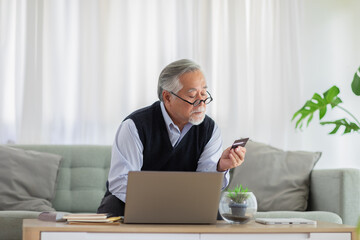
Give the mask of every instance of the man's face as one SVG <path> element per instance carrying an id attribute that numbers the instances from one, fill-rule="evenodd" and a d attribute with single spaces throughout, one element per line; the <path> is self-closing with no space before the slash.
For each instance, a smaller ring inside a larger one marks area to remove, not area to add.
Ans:
<path id="1" fill-rule="evenodd" d="M 181 129 L 185 124 L 189 122 L 195 125 L 199 124 L 204 120 L 206 110 L 206 106 L 203 102 L 195 107 L 192 105 L 169 93 L 167 108 L 169 114 L 172 119 L 177 126 Z M 180 97 L 192 103 L 193 102 L 198 99 L 202 100 L 208 97 L 206 90 L 207 89 L 206 82 L 204 76 L 201 71 L 196 71 L 183 74 L 180 78 L 180 82 L 184 87 L 176 94 Z"/>

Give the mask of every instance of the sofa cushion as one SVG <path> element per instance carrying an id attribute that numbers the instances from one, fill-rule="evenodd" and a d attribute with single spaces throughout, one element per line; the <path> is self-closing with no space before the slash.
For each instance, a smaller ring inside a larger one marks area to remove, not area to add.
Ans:
<path id="1" fill-rule="evenodd" d="M 106 182 L 110 166 L 111 152 L 111 146 L 91 145 L 14 145 L 14 147 L 23 149 L 56 154 L 62 156 L 61 162 L 58 175 L 55 197 L 52 202 L 52 206 L 58 211 L 69 212 L 75 213 L 80 212 L 92 213 L 97 211 L 98 208 L 106 190 Z"/>
<path id="2" fill-rule="evenodd" d="M 5 146 L 0 146 L 0 210 L 18 210 L 41 211 L 55 211 L 52 207 L 51 202 L 54 197 L 56 180 L 61 156 L 52 154 L 33 151 L 28 151 Z"/>
<path id="3" fill-rule="evenodd" d="M 322 154 L 318 152 L 292 151 L 284 151 L 262 143 L 249 141 L 246 147 L 247 149 L 245 160 L 243 164 L 232 171 L 231 180 L 228 188 L 233 188 L 241 184 L 254 193 L 257 199 L 259 211 L 306 211 L 308 202 L 310 174 L 314 166 Z"/>

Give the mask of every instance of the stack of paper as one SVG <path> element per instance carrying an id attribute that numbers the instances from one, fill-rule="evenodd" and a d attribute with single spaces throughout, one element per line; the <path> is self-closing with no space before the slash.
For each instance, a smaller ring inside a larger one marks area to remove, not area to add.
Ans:
<path id="1" fill-rule="evenodd" d="M 122 217 L 110 217 L 106 214 L 70 214 L 63 216 L 64 220 L 65 218 L 69 224 L 82 224 L 97 223 L 95 224 L 103 223 L 107 224 L 112 223 L 116 223 L 118 224 L 122 219 Z"/>

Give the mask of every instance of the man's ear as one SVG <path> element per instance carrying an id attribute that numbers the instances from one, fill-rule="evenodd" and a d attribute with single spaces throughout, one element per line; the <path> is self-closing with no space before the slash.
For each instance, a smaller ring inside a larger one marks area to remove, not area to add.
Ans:
<path id="1" fill-rule="evenodd" d="M 162 95 L 164 103 L 166 102 L 167 104 L 169 102 L 171 97 L 171 93 L 167 91 L 164 90 L 162 93 Z"/>

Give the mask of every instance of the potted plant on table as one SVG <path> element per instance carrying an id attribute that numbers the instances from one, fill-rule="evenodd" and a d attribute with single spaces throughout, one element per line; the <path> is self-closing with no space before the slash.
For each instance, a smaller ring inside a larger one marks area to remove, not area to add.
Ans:
<path id="1" fill-rule="evenodd" d="M 229 189 L 227 195 L 227 197 L 231 199 L 230 203 L 229 204 L 230 210 L 231 208 L 232 215 L 240 217 L 244 217 L 246 212 L 247 204 L 247 199 L 248 199 L 250 195 L 248 193 L 248 188 L 244 189 L 241 184 L 240 186 L 236 186 L 233 190 Z"/>
<path id="2" fill-rule="evenodd" d="M 246 188 L 241 185 L 237 185 L 236 187 L 232 189 L 230 188 L 222 193 L 219 205 L 219 212 L 222 218 L 229 223 L 240 224 L 244 224 L 248 222 L 253 219 L 255 214 L 257 211 L 257 201 L 255 195 Z"/>

